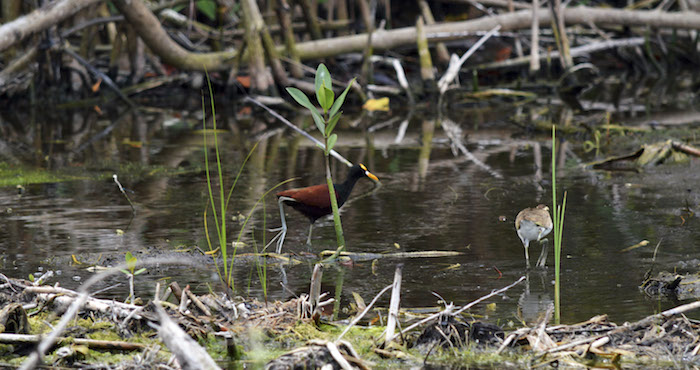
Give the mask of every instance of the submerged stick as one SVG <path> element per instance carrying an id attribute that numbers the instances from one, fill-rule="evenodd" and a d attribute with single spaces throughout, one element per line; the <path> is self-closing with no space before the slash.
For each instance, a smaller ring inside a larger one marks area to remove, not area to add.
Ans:
<path id="1" fill-rule="evenodd" d="M 118 178 L 117 174 L 113 174 L 113 179 L 116 184 L 117 184 L 120 191 L 125 197 L 131 206 L 132 212 L 134 215 L 136 212 L 136 211 L 130 199 L 126 193 L 123 187 L 119 181 Z"/>

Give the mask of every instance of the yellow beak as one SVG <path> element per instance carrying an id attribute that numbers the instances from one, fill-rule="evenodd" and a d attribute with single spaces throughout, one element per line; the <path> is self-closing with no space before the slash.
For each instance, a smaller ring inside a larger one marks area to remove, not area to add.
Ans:
<path id="1" fill-rule="evenodd" d="M 378 177 L 371 173 L 372 172 L 366 171 L 365 170 L 365 175 L 374 181 L 377 182 L 379 181 Z"/>

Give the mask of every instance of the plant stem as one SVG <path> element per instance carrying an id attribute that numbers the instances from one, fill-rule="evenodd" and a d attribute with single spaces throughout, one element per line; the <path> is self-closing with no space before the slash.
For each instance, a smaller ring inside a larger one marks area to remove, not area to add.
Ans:
<path id="1" fill-rule="evenodd" d="M 554 301 L 555 307 L 554 316 L 556 325 L 561 323 L 560 297 L 560 271 L 562 242 L 564 218 L 567 194 L 565 191 L 561 206 L 557 206 L 556 170 L 556 126 L 552 125 L 552 163 L 551 167 L 552 177 L 552 197 L 553 201 L 552 205 L 553 217 L 553 229 L 555 269 L 555 284 Z"/>
<path id="2" fill-rule="evenodd" d="M 330 167 L 330 155 L 325 155 L 326 174 L 326 178 L 328 186 L 333 216 L 339 252 L 345 250 L 345 242 L 343 232 L 336 195 L 331 174 Z M 326 148 L 328 145 L 328 137 L 326 137 L 325 142 Z"/>

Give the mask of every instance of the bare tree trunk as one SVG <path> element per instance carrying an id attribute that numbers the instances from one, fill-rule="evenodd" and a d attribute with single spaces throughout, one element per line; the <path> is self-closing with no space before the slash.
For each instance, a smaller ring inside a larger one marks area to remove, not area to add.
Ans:
<path id="1" fill-rule="evenodd" d="M 312 39 L 317 40 L 321 39 L 322 35 L 319 23 L 316 17 L 316 12 L 313 10 L 312 5 L 310 0 L 296 0 L 301 7 L 307 24 L 308 30 L 310 34 Z"/>
<path id="2" fill-rule="evenodd" d="M 249 72 L 251 80 L 251 89 L 258 92 L 267 92 L 271 87 L 273 80 L 266 67 L 262 42 L 260 35 L 260 29 L 262 20 L 255 17 L 255 10 L 258 10 L 257 15 L 260 13 L 254 0 L 244 0 L 241 2 L 243 11 L 244 24 L 246 31 L 245 37 L 246 41 L 249 58 Z"/>
<path id="3" fill-rule="evenodd" d="M 366 85 L 373 82 L 373 71 L 371 58 L 373 51 L 374 18 L 370 10 L 370 5 L 368 4 L 368 0 L 357 0 L 366 29 L 366 37 L 365 35 L 366 42 L 363 55 L 363 63 L 361 68 L 360 81 L 360 85 Z M 377 0 L 369 0 L 373 2 Z"/>
<path id="4" fill-rule="evenodd" d="M 418 4 L 421 10 L 421 12 L 425 21 L 425 24 L 430 25 L 435 24 L 435 20 L 429 5 L 426 0 L 418 0 Z M 448 50 L 444 43 L 440 42 L 436 44 L 436 55 L 438 59 L 441 63 L 445 64 L 449 63 L 450 57 Z"/>
<path id="5" fill-rule="evenodd" d="M 435 75 L 433 70 L 433 66 L 428 46 L 428 41 L 426 36 L 422 17 L 418 17 L 416 24 L 417 42 L 418 54 L 419 54 L 421 78 L 426 86 L 431 80 L 433 85 L 435 84 Z"/>
<path id="6" fill-rule="evenodd" d="M 286 0 L 280 0 L 276 10 L 285 43 L 285 47 L 288 55 L 291 60 L 290 67 L 290 72 L 294 77 L 299 79 L 303 77 L 303 72 L 301 68 L 301 61 L 296 50 L 296 42 L 291 20 L 291 13 L 292 9 Z"/>
<path id="7" fill-rule="evenodd" d="M 516 55 L 519 57 L 523 57 L 522 42 L 521 44 L 520 37 L 516 36 L 514 42 L 516 51 Z M 514 10 L 514 1 L 512 0 L 508 0 L 508 12 L 513 14 Z"/>
<path id="8" fill-rule="evenodd" d="M 131 69 L 128 81 L 132 84 L 139 82 L 142 78 L 145 72 L 145 50 L 143 42 L 132 26 L 128 26 L 126 35 L 127 37 L 127 48 L 129 55 L 130 67 Z"/>
<path id="9" fill-rule="evenodd" d="M 2 19 L 2 23 L 6 24 L 16 19 L 20 16 L 21 6 L 21 0 L 3 0 L 2 5 L 0 9 L 1 14 L 3 15 Z M 4 54 L 4 58 L 6 61 L 12 59 L 16 54 L 16 50 L 13 48 L 8 48 Z"/>
<path id="10" fill-rule="evenodd" d="M 286 86 L 288 82 L 287 74 L 279 58 L 275 44 L 264 21 L 257 5 L 256 0 L 245 0 L 244 3 L 246 3 L 251 15 L 251 20 L 253 23 L 253 29 L 262 37 L 262 41 L 265 52 L 269 60 L 274 78 L 277 83 L 282 86 Z"/>
<path id="11" fill-rule="evenodd" d="M 531 35 L 531 42 L 530 63 L 529 70 L 532 75 L 539 71 L 540 67 L 539 54 L 539 15 L 538 17 L 539 9 L 539 0 L 532 0 L 533 5 L 532 12 Z"/>
<path id="12" fill-rule="evenodd" d="M 337 0 L 336 3 L 337 12 L 337 16 L 336 17 L 338 21 L 348 21 L 349 17 L 348 12 L 348 8 L 347 0 Z M 347 30 L 343 29 L 342 29 L 336 34 L 340 35 L 344 35 L 348 34 Z"/>
<path id="13" fill-rule="evenodd" d="M 569 52 L 569 43 L 565 28 L 565 24 L 562 5 L 561 4 L 561 0 L 552 0 L 550 3 L 550 10 L 552 13 L 552 17 L 551 21 L 558 49 L 561 55 L 560 62 L 564 70 L 567 70 L 573 66 L 573 61 Z"/>
<path id="14" fill-rule="evenodd" d="M 109 65 L 108 69 L 107 74 L 110 78 L 116 81 L 118 75 L 119 69 L 119 60 L 125 39 L 124 30 L 128 27 L 128 23 L 120 23 L 115 36 L 110 53 Z"/>

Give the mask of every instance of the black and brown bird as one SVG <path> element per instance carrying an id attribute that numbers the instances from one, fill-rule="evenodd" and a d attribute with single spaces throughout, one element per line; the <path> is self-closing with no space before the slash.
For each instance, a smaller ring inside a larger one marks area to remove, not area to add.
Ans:
<path id="1" fill-rule="evenodd" d="M 330 197 L 327 184 L 320 184 L 312 186 L 281 191 L 276 194 L 279 204 L 282 227 L 277 246 L 277 253 L 280 253 L 286 232 L 287 228 L 284 213 L 283 204 L 290 206 L 299 212 L 308 217 L 310 224 L 309 232 L 306 244 L 310 244 L 313 225 L 317 219 L 332 213 Z M 380 180 L 373 174 L 362 163 L 351 167 L 345 182 L 334 184 L 337 202 L 339 208 L 346 202 L 353 188 L 358 180 L 365 177 L 369 178 L 377 183 Z"/>
<path id="2" fill-rule="evenodd" d="M 527 208 L 520 211 L 516 217 L 515 222 L 516 231 L 524 246 L 527 267 L 530 268 L 528 248 L 530 241 L 539 241 L 551 232 L 553 225 L 551 217 L 549 213 L 549 209 L 545 204 L 541 204 L 533 208 Z M 547 245 L 543 244 L 541 253 L 536 266 L 539 267 L 544 267 L 546 263 L 547 253 Z"/>

